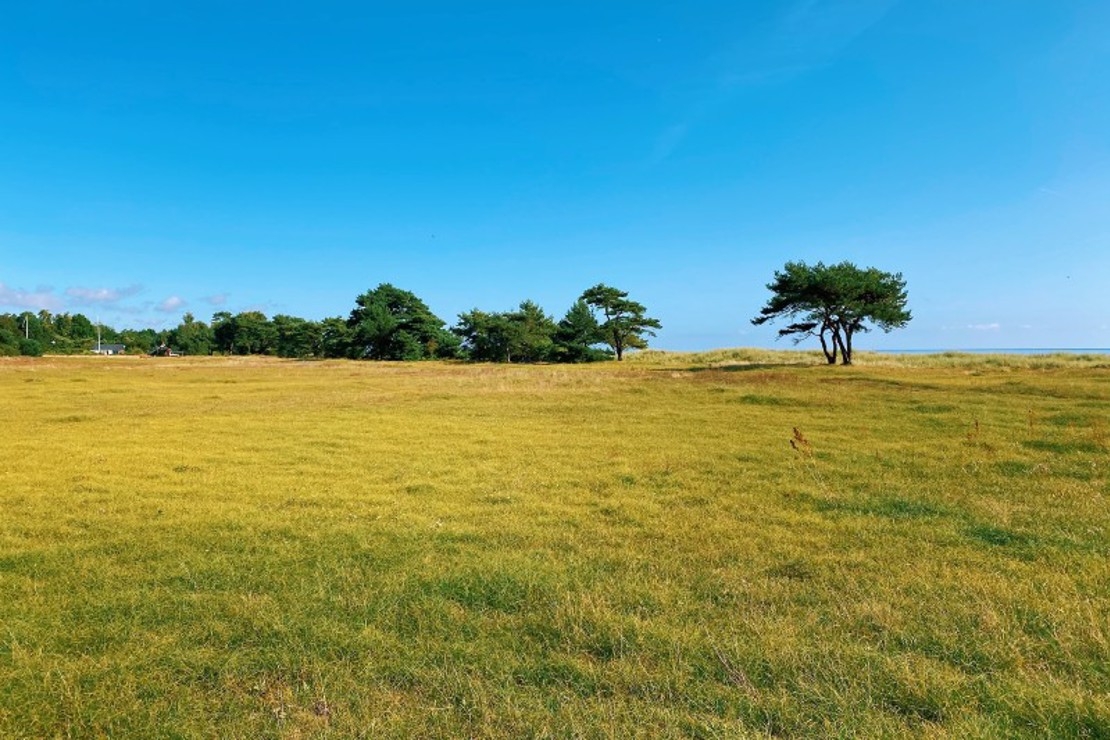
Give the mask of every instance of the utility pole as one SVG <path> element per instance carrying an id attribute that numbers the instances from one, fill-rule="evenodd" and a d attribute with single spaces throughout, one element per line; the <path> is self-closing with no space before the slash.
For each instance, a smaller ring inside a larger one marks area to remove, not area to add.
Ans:
<path id="1" fill-rule="evenodd" d="M 25 333 L 25 339 L 29 339 L 29 314 L 24 313 Z"/>

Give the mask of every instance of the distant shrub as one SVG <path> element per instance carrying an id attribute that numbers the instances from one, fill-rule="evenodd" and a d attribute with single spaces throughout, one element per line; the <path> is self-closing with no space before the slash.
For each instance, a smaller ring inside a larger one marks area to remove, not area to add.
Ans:
<path id="1" fill-rule="evenodd" d="M 38 341 L 30 339 L 22 339 L 19 343 L 19 354 L 26 356 L 38 357 L 42 356 L 43 352 L 42 346 Z"/>

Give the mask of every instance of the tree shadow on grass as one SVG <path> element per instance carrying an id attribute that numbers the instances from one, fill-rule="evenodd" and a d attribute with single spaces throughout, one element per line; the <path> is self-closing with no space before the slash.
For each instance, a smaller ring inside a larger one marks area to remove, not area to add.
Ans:
<path id="1" fill-rule="evenodd" d="M 790 363 L 750 363 L 713 366 L 709 365 L 697 365 L 682 367 L 658 368 L 652 368 L 652 372 L 723 372 L 730 373 L 774 370 L 786 368 L 816 368 L 827 367 L 823 364 L 802 362 L 792 362 Z"/>

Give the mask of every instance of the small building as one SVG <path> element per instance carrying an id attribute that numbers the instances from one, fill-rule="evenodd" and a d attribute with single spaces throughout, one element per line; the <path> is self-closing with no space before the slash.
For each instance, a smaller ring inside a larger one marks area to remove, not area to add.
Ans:
<path id="1" fill-rule="evenodd" d="M 123 354 L 125 350 L 125 345 L 121 344 L 99 344 L 91 350 L 92 353 L 102 355 L 116 355 Z"/>

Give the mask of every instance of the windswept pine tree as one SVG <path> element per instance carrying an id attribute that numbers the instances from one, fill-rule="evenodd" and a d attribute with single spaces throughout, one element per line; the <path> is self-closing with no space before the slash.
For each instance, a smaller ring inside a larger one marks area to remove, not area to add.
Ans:
<path id="1" fill-rule="evenodd" d="M 767 286 L 773 295 L 752 322 L 757 326 L 780 318 L 792 322 L 778 331 L 779 338 L 789 336 L 797 343 L 808 337 L 815 337 L 819 340 L 828 364 L 835 364 L 839 354 L 842 364 L 849 365 L 852 361 L 854 335 L 876 327 L 886 332 L 905 326 L 912 317 L 907 305 L 906 283 L 901 274 L 884 272 L 875 268 L 862 269 L 850 262 L 845 261 L 834 265 L 826 265 L 821 262 L 811 266 L 803 262 L 788 262 Z"/>
<path id="2" fill-rule="evenodd" d="M 646 336 L 656 336 L 653 330 L 662 328 L 660 322 L 656 319 L 646 316 L 646 308 L 641 304 L 628 298 L 628 293 L 603 284 L 598 284 L 582 293 L 581 300 L 600 313 L 599 327 L 603 341 L 613 348 L 617 360 L 621 362 L 626 349 L 642 349 L 647 347 Z"/>

